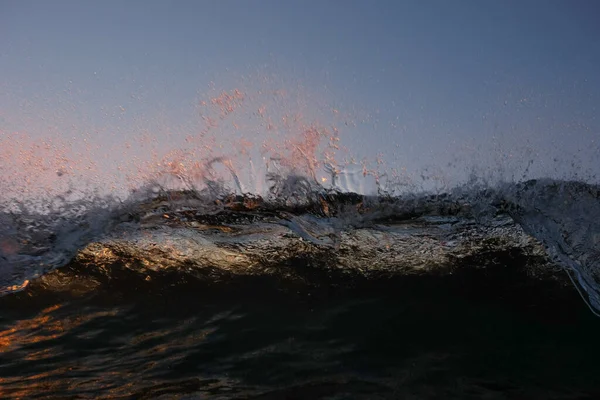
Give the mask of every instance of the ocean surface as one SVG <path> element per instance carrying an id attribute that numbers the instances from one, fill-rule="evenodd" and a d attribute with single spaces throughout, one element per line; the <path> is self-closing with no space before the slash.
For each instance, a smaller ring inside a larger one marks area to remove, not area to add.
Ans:
<path id="1" fill-rule="evenodd" d="M 400 196 L 363 195 L 323 189 L 303 179 L 290 177 L 273 186 L 270 197 L 243 195 L 215 196 L 206 192 L 148 190 L 122 202 L 100 197 L 60 203 L 52 208 L 27 207 L 22 203 L 6 203 L 0 216 L 0 393 L 2 399 L 47 398 L 74 399 L 492 399 L 600 399 L 600 318 L 600 187 L 575 181 L 535 180 L 489 187 L 472 185 L 437 194 L 411 193 Z"/>

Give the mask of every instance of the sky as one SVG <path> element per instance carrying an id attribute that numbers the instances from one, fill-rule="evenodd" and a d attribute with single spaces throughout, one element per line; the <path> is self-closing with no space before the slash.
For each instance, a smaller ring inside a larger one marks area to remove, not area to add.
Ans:
<path id="1" fill-rule="evenodd" d="M 0 0 L 0 136 L 0 146 L 8 146 L 7 135 L 13 132 L 27 133 L 31 138 L 60 137 L 72 144 L 76 153 L 85 151 L 82 143 L 95 142 L 90 155 L 114 165 L 116 149 L 128 146 L 143 132 L 153 137 L 158 147 L 171 145 L 202 126 L 197 105 L 223 91 L 243 90 L 253 111 L 265 102 L 262 91 L 288 90 L 285 107 L 271 97 L 272 105 L 292 114 L 296 106 L 305 116 L 340 128 L 340 141 L 357 159 L 384 160 L 385 168 L 464 178 L 466 164 L 484 174 L 504 169 L 516 175 L 565 177 L 595 180 L 600 170 L 600 122 L 597 117 L 600 104 L 600 4 L 593 0 L 534 0 L 378 1 L 306 0 L 138 1 Z M 229 139 L 243 135 L 224 126 L 218 134 Z M 251 117 L 240 116 L 230 124 L 237 126 Z M 7 172 L 8 155 L 0 163 Z"/>

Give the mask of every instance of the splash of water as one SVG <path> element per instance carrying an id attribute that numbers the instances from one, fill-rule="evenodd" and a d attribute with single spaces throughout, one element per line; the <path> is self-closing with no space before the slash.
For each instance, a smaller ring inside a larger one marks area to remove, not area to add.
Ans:
<path id="1" fill-rule="evenodd" d="M 352 116 L 333 107 L 314 105 L 320 112 L 310 111 L 311 105 L 301 101 L 287 91 L 266 89 L 253 92 L 236 89 L 214 93 L 211 99 L 197 102 L 198 122 L 185 129 L 169 130 L 162 136 L 142 131 L 133 139 L 103 145 L 101 136 L 67 142 L 59 136 L 42 138 L 28 133 L 0 133 L 0 261 L 4 270 L 0 286 L 15 290 L 28 280 L 65 263 L 86 243 L 104 234 L 138 200 L 175 190 L 184 190 L 205 201 L 215 200 L 233 194 L 251 194 L 265 197 L 288 206 L 314 200 L 314 196 L 327 191 L 351 192 L 389 197 L 410 194 L 460 191 L 472 193 L 471 203 L 483 210 L 481 216 L 495 212 L 488 199 L 474 196 L 488 189 L 498 190 L 499 181 L 508 175 L 504 172 L 495 176 L 489 170 L 471 170 L 471 178 L 465 183 L 450 179 L 451 171 L 435 168 L 411 172 L 408 168 L 387 166 L 380 155 L 373 160 L 359 159 L 344 146 L 342 126 L 355 126 Z M 516 178 L 514 174 L 499 196 L 521 207 L 513 216 L 532 235 L 545 244 L 554 258 L 574 276 L 591 308 L 600 310 L 600 283 L 596 277 L 599 227 L 589 223 L 589 214 L 600 216 L 598 199 L 563 191 L 556 199 L 548 195 L 547 186 L 530 191 L 515 184 L 528 177 L 530 161 Z M 289 225 L 303 234 L 309 231 L 290 219 Z M 574 199 L 569 209 L 559 204 L 566 196 Z"/>

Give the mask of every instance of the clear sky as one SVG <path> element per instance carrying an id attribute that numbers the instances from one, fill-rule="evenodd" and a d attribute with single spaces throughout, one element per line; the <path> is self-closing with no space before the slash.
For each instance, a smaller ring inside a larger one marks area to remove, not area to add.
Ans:
<path id="1" fill-rule="evenodd" d="M 198 102 L 219 91 L 250 87 L 261 91 L 261 77 L 268 76 L 268 86 L 301 91 L 313 114 L 335 109 L 352 119 L 351 125 L 342 124 L 341 141 L 355 156 L 373 158 L 380 152 L 389 166 L 416 171 L 428 166 L 449 171 L 448 162 L 471 163 L 483 170 L 504 168 L 522 171 L 532 159 L 531 175 L 569 176 L 577 167 L 600 174 L 600 23 L 600 2 L 589 0 L 520 0 L 310 1 L 272 0 L 170 1 L 0 0 L 0 132 L 26 132 L 34 137 L 56 134 L 77 142 L 84 136 L 112 147 L 121 145 L 144 129 L 159 138 L 168 130 L 198 129 Z"/>

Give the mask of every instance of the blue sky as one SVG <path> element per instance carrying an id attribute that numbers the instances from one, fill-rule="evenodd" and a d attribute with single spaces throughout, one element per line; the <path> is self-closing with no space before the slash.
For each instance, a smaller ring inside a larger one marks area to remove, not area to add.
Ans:
<path id="1" fill-rule="evenodd" d="M 391 165 L 417 170 L 426 166 L 445 168 L 453 159 L 470 160 L 483 170 L 528 163 L 526 158 L 534 159 L 533 175 L 571 174 L 570 161 L 599 174 L 600 123 L 597 118 L 600 101 L 600 3 L 592 0 L 456 1 L 232 1 L 0 1 L 0 131 L 26 130 L 42 136 L 48 125 L 58 126 L 62 135 L 76 138 L 81 130 L 110 126 L 118 135 L 101 140 L 118 141 L 143 126 L 160 133 L 155 122 L 160 114 L 160 125 L 191 126 L 196 115 L 193 105 L 210 88 L 229 90 L 262 74 L 277 76 L 282 86 L 301 87 L 332 107 L 363 116 L 341 139 L 358 157 L 371 157 L 382 152 Z M 119 107 L 127 108 L 127 116 L 118 112 Z"/>

